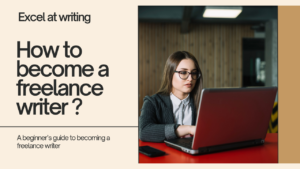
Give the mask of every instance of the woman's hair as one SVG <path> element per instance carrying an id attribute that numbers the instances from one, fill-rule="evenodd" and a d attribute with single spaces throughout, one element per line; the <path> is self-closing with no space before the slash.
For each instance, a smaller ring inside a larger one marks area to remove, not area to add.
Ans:
<path id="1" fill-rule="evenodd" d="M 170 94 L 172 90 L 172 80 L 174 72 L 181 61 L 181 60 L 186 59 L 191 59 L 194 63 L 197 70 L 201 75 L 200 78 L 198 78 L 194 87 L 190 94 L 191 98 L 192 96 L 194 100 L 194 104 L 197 112 L 201 94 L 203 83 L 202 73 L 198 63 L 196 59 L 191 53 L 184 51 L 177 51 L 169 56 L 167 60 L 164 68 L 163 77 L 162 81 L 161 86 L 158 92 L 160 94 L 166 95 L 170 95 Z"/>

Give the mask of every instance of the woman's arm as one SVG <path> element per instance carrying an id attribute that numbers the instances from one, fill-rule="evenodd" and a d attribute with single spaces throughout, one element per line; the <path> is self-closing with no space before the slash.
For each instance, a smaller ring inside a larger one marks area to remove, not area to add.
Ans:
<path id="1" fill-rule="evenodd" d="M 180 125 L 176 130 L 176 135 L 179 137 L 181 137 L 189 134 L 194 135 L 195 131 L 195 126 L 189 125 Z"/>
<path id="2" fill-rule="evenodd" d="M 163 124 L 164 119 L 161 119 L 164 117 L 160 114 L 168 110 L 160 110 L 156 109 L 157 105 L 148 97 L 147 96 L 144 100 L 144 104 L 143 105 L 141 114 L 139 118 L 139 137 L 142 141 L 157 142 L 162 142 L 166 139 L 172 139 L 177 138 L 176 131 L 177 125 L 173 123 L 174 124 Z M 161 112 L 158 111 L 163 111 Z M 172 118 L 174 117 L 169 117 Z"/>
<path id="3" fill-rule="evenodd" d="M 195 126 L 186 125 L 182 125 L 178 126 L 177 124 L 162 124 L 162 121 L 166 121 L 162 119 L 161 120 L 162 116 L 159 114 L 164 112 L 159 112 L 157 111 L 161 111 L 156 109 L 157 105 L 151 101 L 149 97 L 144 98 L 144 103 L 143 105 L 141 114 L 139 118 L 139 137 L 142 141 L 155 142 L 162 142 L 166 139 L 174 139 L 186 135 L 190 134 L 194 135 L 195 130 Z M 169 117 L 172 118 L 174 117 Z"/>

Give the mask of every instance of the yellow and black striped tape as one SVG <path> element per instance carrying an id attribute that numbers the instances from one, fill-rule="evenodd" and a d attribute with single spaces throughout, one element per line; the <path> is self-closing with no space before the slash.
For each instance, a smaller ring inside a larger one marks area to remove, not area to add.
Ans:
<path id="1" fill-rule="evenodd" d="M 272 115 L 271 113 L 271 118 L 269 124 L 268 133 L 278 133 L 278 104 L 279 103 L 275 102 L 273 108 Z"/>

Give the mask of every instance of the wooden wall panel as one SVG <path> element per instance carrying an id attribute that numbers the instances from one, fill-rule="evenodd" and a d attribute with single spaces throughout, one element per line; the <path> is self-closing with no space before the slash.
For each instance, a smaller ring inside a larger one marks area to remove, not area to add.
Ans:
<path id="1" fill-rule="evenodd" d="M 154 23 L 139 23 L 139 95 L 139 111 L 142 107 L 143 99 L 146 95 L 154 95 L 158 90 L 162 80 L 162 75 L 165 63 L 169 55 L 177 51 L 189 51 L 195 56 L 199 63 L 203 75 L 203 83 L 205 88 L 222 87 L 242 87 L 242 38 L 254 37 L 254 32 L 250 29 L 250 25 L 238 24 L 192 24 L 189 33 L 185 34 L 180 34 L 180 24 Z"/>

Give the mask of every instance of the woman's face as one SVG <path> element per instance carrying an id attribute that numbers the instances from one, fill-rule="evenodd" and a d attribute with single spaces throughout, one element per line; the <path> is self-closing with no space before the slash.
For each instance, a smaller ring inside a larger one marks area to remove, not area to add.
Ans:
<path id="1" fill-rule="evenodd" d="M 173 74 L 172 85 L 172 93 L 180 99 L 184 99 L 193 89 L 195 85 L 196 82 L 189 73 L 193 72 L 197 72 L 197 70 L 194 63 L 191 59 L 183 59 L 179 64 L 176 69 L 176 71 L 181 71 L 190 72 L 186 74 L 189 74 L 188 78 L 184 80 L 178 76 L 181 74 L 179 73 L 175 73 Z M 183 76 L 182 74 L 181 77 Z"/>

